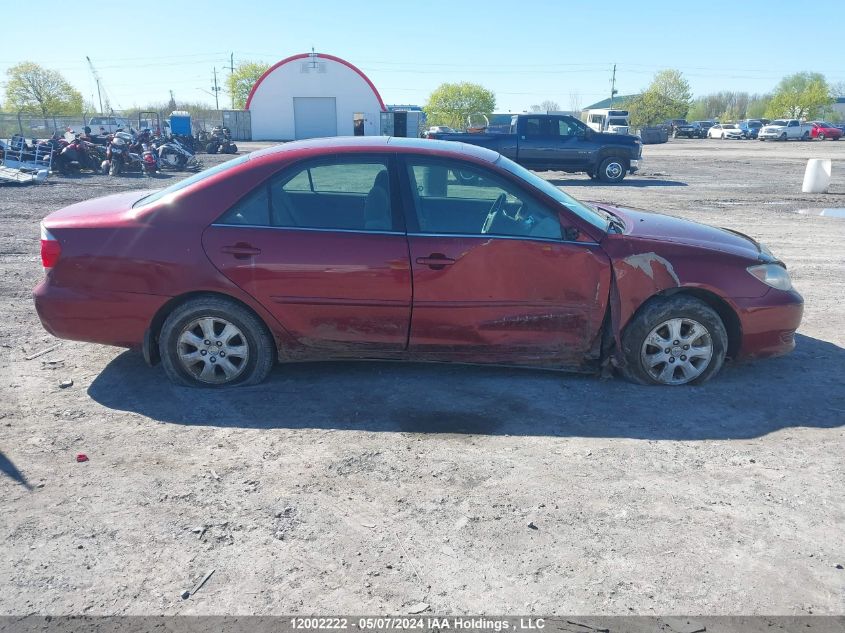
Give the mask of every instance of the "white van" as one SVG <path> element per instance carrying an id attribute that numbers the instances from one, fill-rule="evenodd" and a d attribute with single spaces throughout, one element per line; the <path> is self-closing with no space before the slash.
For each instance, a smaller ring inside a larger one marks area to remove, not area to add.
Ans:
<path id="1" fill-rule="evenodd" d="M 591 128 L 598 132 L 603 132 L 625 134 L 629 133 L 629 113 L 627 110 L 615 109 L 592 109 L 587 110 L 583 118 L 585 123 Z"/>

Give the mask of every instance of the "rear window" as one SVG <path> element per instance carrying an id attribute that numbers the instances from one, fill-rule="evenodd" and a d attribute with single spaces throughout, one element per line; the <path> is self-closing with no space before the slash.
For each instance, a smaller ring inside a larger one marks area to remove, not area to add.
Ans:
<path id="1" fill-rule="evenodd" d="M 192 185 L 242 164 L 250 159 L 250 155 L 244 155 L 197 173 L 174 184 L 142 198 L 133 204 L 133 208 L 139 208 L 154 203 L 166 196 L 182 190 Z"/>

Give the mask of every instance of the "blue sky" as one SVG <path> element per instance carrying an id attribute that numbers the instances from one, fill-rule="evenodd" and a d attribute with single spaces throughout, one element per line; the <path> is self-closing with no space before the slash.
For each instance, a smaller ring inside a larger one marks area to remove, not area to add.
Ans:
<path id="1" fill-rule="evenodd" d="M 783 75 L 802 70 L 822 71 L 831 82 L 845 81 L 845 52 L 842 47 L 845 10 L 840 2 L 820 0 L 805 10 L 783 0 L 705 3 L 691 11 L 695 3 L 544 2 L 468 2 L 429 0 L 423 2 L 341 1 L 329 0 L 225 2 L 97 1 L 77 0 L 71 3 L 46 0 L 36 4 L 7 0 L 3 9 L 5 27 L 0 62 L 0 82 L 7 68 L 26 58 L 59 71 L 89 99 L 97 93 L 84 56 L 92 57 L 115 109 L 168 100 L 170 88 L 178 99 L 214 103 L 210 93 L 213 66 L 221 79 L 232 51 L 236 60 L 260 60 L 269 63 L 312 49 L 339 56 L 358 66 L 370 77 L 387 103 L 424 103 L 429 93 L 444 81 L 475 81 L 496 92 L 498 111 L 521 111 L 547 98 L 557 101 L 563 109 L 570 109 L 575 94 L 582 107 L 609 96 L 611 67 L 617 63 L 617 87 L 621 95 L 640 91 L 658 69 L 673 67 L 682 70 L 697 95 L 720 90 L 769 91 Z M 229 99 L 221 92 L 221 107 Z"/>

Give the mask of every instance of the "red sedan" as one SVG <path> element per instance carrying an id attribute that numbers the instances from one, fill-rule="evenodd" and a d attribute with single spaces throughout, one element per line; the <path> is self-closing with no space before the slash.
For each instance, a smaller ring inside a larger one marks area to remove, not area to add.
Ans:
<path id="1" fill-rule="evenodd" d="M 812 121 L 811 137 L 820 140 L 830 139 L 835 141 L 840 139 L 843 133 L 842 130 L 829 123 L 822 121 Z"/>
<path id="2" fill-rule="evenodd" d="M 260 383 L 277 361 L 328 359 L 383 359 L 511 364 L 594 370 L 615 367 L 636 383 L 674 385 L 703 382 L 718 373 L 725 359 L 771 356 L 791 351 L 804 306 L 785 268 L 764 246 L 741 234 L 662 215 L 579 202 L 531 172 L 490 150 L 452 142 L 352 137 L 290 143 L 231 160 L 156 192 L 124 193 L 76 204 L 49 215 L 42 223 L 42 258 L 47 277 L 34 289 L 35 306 L 46 330 L 59 337 L 141 349 L 148 363 L 161 362 L 170 380 L 183 385 L 216 386 Z"/>

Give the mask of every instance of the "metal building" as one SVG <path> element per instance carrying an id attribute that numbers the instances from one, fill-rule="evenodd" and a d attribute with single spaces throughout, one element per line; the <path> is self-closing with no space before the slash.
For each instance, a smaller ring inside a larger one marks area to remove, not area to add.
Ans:
<path id="1" fill-rule="evenodd" d="M 380 115 L 387 110 L 381 97 L 374 85 L 364 73 L 352 64 L 335 56 L 311 52 L 288 57 L 269 68 L 253 86 L 246 103 L 246 108 L 251 115 L 252 140 L 276 140 L 283 141 L 317 137 L 356 135 L 380 135 Z"/>

